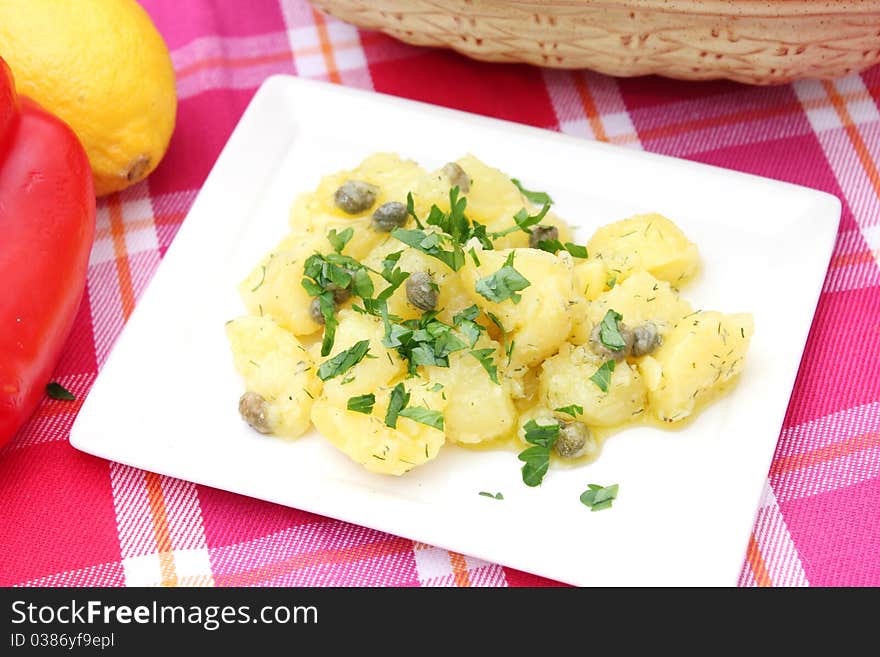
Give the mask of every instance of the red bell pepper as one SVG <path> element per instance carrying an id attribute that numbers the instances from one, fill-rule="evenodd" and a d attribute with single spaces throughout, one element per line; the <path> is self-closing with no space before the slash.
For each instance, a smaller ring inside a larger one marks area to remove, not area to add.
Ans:
<path id="1" fill-rule="evenodd" d="M 74 132 L 64 123 L 27 98 L 17 96 L 10 68 L 0 58 L 0 446 L 6 443 L 30 416 L 43 394 L 70 331 L 83 294 L 90 250 L 95 232 L 95 200 L 92 176 L 87 157 Z"/>

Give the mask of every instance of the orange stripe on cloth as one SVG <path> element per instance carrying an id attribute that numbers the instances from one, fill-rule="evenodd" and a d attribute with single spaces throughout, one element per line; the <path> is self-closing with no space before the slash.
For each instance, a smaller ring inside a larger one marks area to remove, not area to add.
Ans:
<path id="1" fill-rule="evenodd" d="M 216 67 L 239 68 L 275 63 L 282 61 L 289 61 L 292 53 L 288 50 L 266 55 L 236 58 L 218 57 L 208 58 L 198 61 L 175 72 L 178 79 L 185 77 L 206 69 Z"/>
<path id="2" fill-rule="evenodd" d="M 585 78 L 583 74 L 579 72 L 571 72 L 572 78 L 586 118 L 596 140 L 605 142 L 610 141 L 601 122 L 600 114 L 597 108 Z"/>
<path id="3" fill-rule="evenodd" d="M 410 552 L 412 548 L 412 542 L 406 539 L 396 537 L 391 539 L 385 539 L 372 543 L 341 548 L 320 550 L 304 554 L 298 554 L 274 563 L 264 565 L 237 573 L 214 574 L 215 586 L 252 586 L 295 571 L 329 564 L 342 565 L 395 554 Z"/>
<path id="4" fill-rule="evenodd" d="M 461 587 L 470 587 L 471 583 L 469 577 L 468 569 L 465 557 L 458 553 L 449 551 L 450 561 L 456 586 Z"/>
<path id="5" fill-rule="evenodd" d="M 331 41 L 324 17 L 317 10 L 312 9 L 313 18 L 319 39 L 320 46 L 324 59 L 329 81 L 336 83 L 341 83 L 341 77 L 337 68 L 333 51 L 333 45 Z"/>
<path id="6" fill-rule="evenodd" d="M 880 446 L 880 432 L 872 432 L 848 438 L 807 452 L 779 458 L 772 462 L 769 475 L 773 476 L 818 465 L 873 447 Z"/>
<path id="7" fill-rule="evenodd" d="M 110 231 L 112 239 L 123 317 L 126 322 L 133 311 L 135 303 L 135 297 L 133 289 L 132 278 L 125 241 L 125 226 L 122 214 L 122 206 L 118 194 L 114 193 L 108 197 L 107 204 L 110 222 Z"/>
<path id="8" fill-rule="evenodd" d="M 822 81 L 823 88 L 828 96 L 840 120 L 862 166 L 874 190 L 876 196 L 880 199 L 880 174 L 872 158 L 867 146 L 858 129 L 853 121 L 844 98 L 837 90 L 833 83 L 829 81 Z"/>
<path id="9" fill-rule="evenodd" d="M 164 496 L 161 486 L 160 476 L 151 472 L 145 472 L 145 481 L 147 494 L 160 561 L 161 585 L 166 586 L 175 586 L 179 584 L 176 572 L 171 542 L 167 513 Z"/>
<path id="10" fill-rule="evenodd" d="M 840 255 L 832 258 L 830 265 L 832 268 L 869 263 L 880 258 L 880 249 L 872 251 L 868 250 L 845 254 Z"/>
<path id="11" fill-rule="evenodd" d="M 762 587 L 769 587 L 773 586 L 767 567 L 756 540 L 754 533 L 750 535 L 747 551 L 747 561 L 752 571 L 757 586 Z"/>
<path id="12" fill-rule="evenodd" d="M 77 415 L 83 403 L 84 399 L 78 396 L 77 399 L 70 401 L 59 401 L 50 399 L 38 407 L 34 415 L 35 418 L 41 418 L 63 416 L 68 414 Z"/>

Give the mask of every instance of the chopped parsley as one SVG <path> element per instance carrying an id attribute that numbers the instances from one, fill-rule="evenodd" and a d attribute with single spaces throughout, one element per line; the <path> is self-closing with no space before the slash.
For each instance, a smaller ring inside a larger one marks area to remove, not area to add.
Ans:
<path id="1" fill-rule="evenodd" d="M 406 229 L 396 228 L 391 232 L 391 236 L 416 249 L 443 262 L 454 271 L 458 271 L 464 264 L 464 254 L 459 244 L 453 245 L 452 250 L 446 250 L 440 247 L 444 240 L 440 233 L 427 231 L 420 229 Z"/>
<path id="2" fill-rule="evenodd" d="M 327 238 L 336 253 L 341 253 L 346 245 L 351 239 L 353 236 L 354 230 L 352 226 L 338 233 L 335 229 L 331 229 L 328 234 Z"/>
<path id="3" fill-rule="evenodd" d="M 473 347 L 479 338 L 481 333 L 486 329 L 475 321 L 480 312 L 476 305 L 472 305 L 453 316 L 453 324 L 465 337 L 468 341 L 470 347 Z"/>
<path id="4" fill-rule="evenodd" d="M 525 440 L 532 445 L 518 455 L 518 459 L 525 462 L 521 470 L 523 482 L 530 487 L 539 486 L 549 468 L 551 451 L 559 436 L 560 427 L 557 421 L 543 426 L 533 419 L 524 424 Z"/>
<path id="5" fill-rule="evenodd" d="M 337 354 L 337 355 L 326 361 L 319 368 L 317 374 L 320 379 L 325 381 L 345 373 L 355 365 L 362 360 L 369 350 L 370 346 L 369 340 L 363 340 L 358 342 L 352 347 Z"/>
<path id="6" fill-rule="evenodd" d="M 614 371 L 616 364 L 615 360 L 608 360 L 600 367 L 597 370 L 590 378 L 602 392 L 608 392 L 612 374 Z"/>
<path id="7" fill-rule="evenodd" d="M 497 500 L 503 500 L 504 498 L 502 493 L 498 492 L 494 494 L 484 491 L 480 491 L 479 494 L 481 496 L 488 497 Z"/>
<path id="8" fill-rule="evenodd" d="M 502 231 L 491 233 L 492 238 L 499 238 L 520 230 L 530 234 L 532 233 L 531 226 L 537 225 L 546 215 L 550 208 L 550 204 L 545 204 L 537 214 L 530 216 L 525 208 L 521 208 L 513 217 L 515 225 Z"/>
<path id="9" fill-rule="evenodd" d="M 584 246 L 577 245 L 571 242 L 565 242 L 565 249 L 574 257 L 584 259 L 588 258 L 587 248 Z"/>
<path id="10" fill-rule="evenodd" d="M 552 198 L 545 192 L 532 191 L 524 188 L 519 180 L 511 177 L 511 182 L 516 186 L 524 197 L 533 203 L 541 205 L 549 205 L 553 204 Z"/>
<path id="11" fill-rule="evenodd" d="M 322 255 L 317 253 L 308 257 L 304 265 L 304 277 L 300 283 L 308 294 L 319 299 L 319 306 L 324 322 L 324 332 L 321 351 L 322 356 L 328 356 L 334 344 L 335 332 L 338 322 L 335 316 L 336 306 L 334 294 L 338 290 L 349 289 L 356 295 L 366 299 L 372 296 L 374 290 L 372 281 L 365 267 L 353 258 L 336 253 Z M 348 229 L 337 236 L 333 230 L 327 239 L 344 245 L 344 237 Z"/>
<path id="12" fill-rule="evenodd" d="M 626 342 L 620 331 L 619 325 L 622 315 L 610 308 L 606 313 L 600 325 L 600 340 L 604 346 L 613 351 L 622 351 L 626 346 Z"/>
<path id="13" fill-rule="evenodd" d="M 387 348 L 396 350 L 401 357 L 409 362 L 408 372 L 415 375 L 417 366 L 424 365 L 449 366 L 448 356 L 453 352 L 466 349 L 468 345 L 458 337 L 451 326 L 436 319 L 437 311 L 426 311 L 420 319 L 407 320 L 399 322 L 387 314 L 387 309 L 383 309 L 383 317 L 386 329 L 382 344 Z"/>
<path id="14" fill-rule="evenodd" d="M 511 299 L 515 305 L 521 301 L 521 295 L 517 293 L 523 290 L 532 284 L 513 267 L 515 251 L 511 250 L 502 268 L 490 276 L 479 279 L 475 287 L 477 292 L 490 301 L 498 303 Z"/>
<path id="15" fill-rule="evenodd" d="M 497 375 L 497 367 L 494 362 L 493 355 L 496 349 L 490 348 L 484 348 L 486 349 L 481 349 L 470 351 L 470 355 L 477 359 L 489 375 L 489 376 L 493 383 L 500 384 Z"/>
<path id="16" fill-rule="evenodd" d="M 501 332 L 506 334 L 506 330 L 501 322 L 498 317 L 491 312 L 486 310 L 487 317 L 498 327 Z"/>
<path id="17" fill-rule="evenodd" d="M 546 251 L 555 254 L 564 249 L 574 257 L 584 259 L 588 258 L 588 253 L 586 247 L 577 245 L 571 242 L 565 242 L 564 244 L 558 239 L 540 240 L 538 244 L 538 249 Z"/>
<path id="18" fill-rule="evenodd" d="M 375 395 L 372 393 L 350 397 L 346 405 L 348 410 L 366 414 L 371 414 L 375 401 Z"/>
<path id="19" fill-rule="evenodd" d="M 398 383 L 392 391 L 390 397 L 385 419 L 385 425 L 395 429 L 399 412 L 404 409 L 408 403 L 411 395 L 405 389 L 403 383 Z"/>
<path id="20" fill-rule="evenodd" d="M 619 486 L 620 485 L 616 484 L 606 487 L 595 484 L 589 484 L 588 489 L 580 495 L 580 501 L 586 506 L 590 507 L 592 513 L 609 508 L 611 508 L 613 500 L 617 497 Z"/>
<path id="21" fill-rule="evenodd" d="M 55 400 L 68 401 L 73 401 L 77 399 L 73 394 L 60 384 L 56 382 L 51 382 L 46 385 L 46 392 L 49 397 Z"/>
<path id="22" fill-rule="evenodd" d="M 444 415 L 439 411 L 431 410 L 421 407 L 416 406 L 414 407 L 409 407 L 399 411 L 398 415 L 442 431 L 444 428 Z"/>
<path id="23" fill-rule="evenodd" d="M 444 418 L 441 412 L 416 406 L 407 408 L 411 395 L 405 389 L 403 383 L 398 383 L 391 393 L 384 423 L 391 428 L 396 428 L 398 417 L 406 417 L 412 420 L 439 430 L 444 430 Z"/>
<path id="24" fill-rule="evenodd" d="M 584 412 L 583 406 L 572 404 L 567 406 L 558 408 L 555 409 L 555 412 L 567 414 L 574 418 L 578 415 L 582 415 Z"/>
<path id="25" fill-rule="evenodd" d="M 493 245 L 486 231 L 486 227 L 478 222 L 471 222 L 465 214 L 467 203 L 466 197 L 459 197 L 459 187 L 450 188 L 449 196 L 450 202 L 450 211 L 446 214 L 437 205 L 432 206 L 424 223 L 415 214 L 412 195 L 408 193 L 407 204 L 407 211 L 416 221 L 417 229 L 396 228 L 391 233 L 392 237 L 426 254 L 442 261 L 454 271 L 458 271 L 465 264 L 465 254 L 462 246 L 471 238 L 476 238 L 485 249 L 492 249 Z M 437 231 L 426 230 L 426 225 L 437 227 Z M 475 252 L 470 255 L 477 261 Z M 443 246 L 448 245 L 448 249 Z"/>

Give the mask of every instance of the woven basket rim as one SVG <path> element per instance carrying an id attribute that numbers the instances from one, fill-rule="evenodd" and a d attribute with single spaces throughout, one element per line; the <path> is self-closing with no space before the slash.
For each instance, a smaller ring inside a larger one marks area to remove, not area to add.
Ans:
<path id="1" fill-rule="evenodd" d="M 774 0 L 489 0 L 499 3 L 517 5 L 539 6 L 547 8 L 571 8 L 583 6 L 616 8 L 625 7 L 674 14 L 766 17 L 771 18 L 806 16 L 880 14 L 880 0 Z"/>

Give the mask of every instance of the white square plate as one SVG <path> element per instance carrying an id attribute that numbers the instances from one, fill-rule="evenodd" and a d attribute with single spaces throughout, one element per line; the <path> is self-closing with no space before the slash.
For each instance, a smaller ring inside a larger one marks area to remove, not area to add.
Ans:
<path id="1" fill-rule="evenodd" d="M 814 190 L 373 93 L 281 76 L 268 79 L 255 95 L 93 387 L 71 432 L 73 446 L 104 458 L 375 528 L 577 585 L 735 585 L 836 234 L 841 207 L 837 198 Z M 243 384 L 234 371 L 223 324 L 244 311 L 235 287 L 259 258 L 286 233 L 289 206 L 297 193 L 314 188 L 322 175 L 356 165 L 364 156 L 379 150 L 397 152 L 432 168 L 468 152 L 524 181 L 525 186 L 550 192 L 560 215 L 576 225 L 582 244 L 597 226 L 638 212 L 657 211 L 675 220 L 702 251 L 704 274 L 684 294 L 698 308 L 755 313 L 756 331 L 741 380 L 734 390 L 680 432 L 635 427 L 610 438 L 596 463 L 576 468 L 553 468 L 540 488 L 523 486 L 516 454 L 511 451 L 471 451 L 448 445 L 434 461 L 397 479 L 367 473 L 313 432 L 293 442 L 266 438 L 247 428 L 236 411 Z M 588 483 L 621 485 L 613 509 L 593 514 L 578 501 Z M 504 492 L 503 502 L 479 496 L 479 491 Z"/>

